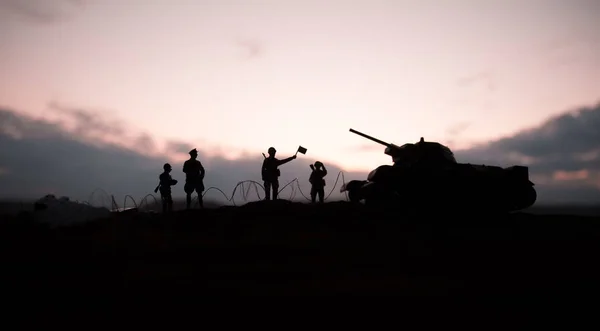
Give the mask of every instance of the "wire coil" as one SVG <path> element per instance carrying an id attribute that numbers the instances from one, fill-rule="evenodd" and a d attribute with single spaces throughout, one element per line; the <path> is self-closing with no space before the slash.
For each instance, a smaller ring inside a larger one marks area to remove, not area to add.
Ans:
<path id="1" fill-rule="evenodd" d="M 252 191 L 255 193 L 258 200 L 264 200 L 264 186 L 259 182 L 252 180 L 245 180 L 237 183 L 229 197 L 221 188 L 214 186 L 208 187 L 202 194 L 203 199 L 211 190 L 220 192 L 223 197 L 234 206 L 237 206 L 235 199 L 236 192 L 241 192 L 241 197 L 244 202 L 249 202 Z M 294 178 L 281 187 L 278 191 L 278 196 L 281 196 L 282 192 L 288 187 L 290 191 L 289 200 L 293 200 L 299 192 L 302 197 L 308 201 L 313 200 L 303 192 L 298 178 Z M 127 209 L 127 201 L 130 200 L 134 207 L 140 209 L 144 204 L 149 207 L 148 200 L 149 197 L 153 198 L 156 206 L 161 199 L 151 193 L 146 195 L 137 202 L 131 195 L 125 195 L 123 203 L 123 209 Z M 113 196 L 109 194 L 101 188 L 97 188 L 92 192 L 88 201 L 80 202 L 89 205 L 93 205 L 93 199 L 97 192 L 103 193 L 105 197 L 109 198 L 112 210 L 118 210 L 120 209 Z M 342 184 L 345 184 L 344 172 L 340 171 L 337 176 L 332 188 L 323 200 L 328 200 L 338 185 L 341 177 Z M 198 198 L 194 197 L 192 201 L 194 206 L 199 206 Z M 348 201 L 347 192 L 345 196 Z"/>

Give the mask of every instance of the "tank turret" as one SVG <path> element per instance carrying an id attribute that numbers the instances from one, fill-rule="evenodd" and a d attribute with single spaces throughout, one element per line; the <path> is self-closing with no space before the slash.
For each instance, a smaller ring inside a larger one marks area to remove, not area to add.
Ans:
<path id="1" fill-rule="evenodd" d="M 529 177 L 528 167 L 519 165 L 503 168 L 498 166 L 463 163 L 457 162 L 452 152 L 448 147 L 436 142 L 425 141 L 422 136 L 417 143 L 409 143 L 399 146 L 386 142 L 350 128 L 351 132 L 385 146 L 384 153 L 392 157 L 393 165 L 381 165 L 369 173 L 366 180 L 353 180 L 343 185 L 340 192 L 347 192 L 351 201 L 357 202 L 363 200 L 368 204 L 391 204 L 395 206 L 418 206 L 424 203 L 429 204 L 470 209 L 481 208 L 488 210 L 512 211 L 527 208 L 534 204 L 537 198 L 537 194 Z"/>
<path id="2" fill-rule="evenodd" d="M 349 131 L 385 146 L 384 154 L 391 156 L 395 166 L 396 165 L 420 163 L 422 165 L 428 164 L 431 166 L 441 166 L 450 163 L 456 164 L 456 161 L 453 154 L 449 148 L 436 142 L 426 142 L 422 136 L 416 144 L 409 143 L 398 146 L 394 144 L 385 142 L 376 138 L 353 129 L 350 129 Z"/>

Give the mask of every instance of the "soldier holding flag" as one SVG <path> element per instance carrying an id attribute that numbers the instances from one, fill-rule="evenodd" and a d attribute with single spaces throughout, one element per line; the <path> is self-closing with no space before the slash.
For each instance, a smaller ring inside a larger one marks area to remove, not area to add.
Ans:
<path id="1" fill-rule="evenodd" d="M 285 159 L 280 160 L 275 157 L 276 151 L 274 147 L 269 147 L 268 152 L 269 156 L 265 158 L 262 165 L 261 170 L 262 179 L 264 183 L 265 195 L 265 200 L 271 200 L 271 188 L 273 192 L 272 194 L 273 200 L 277 200 L 278 191 L 279 185 L 278 178 L 280 175 L 280 171 L 277 166 L 279 166 L 291 161 L 291 160 L 296 159 L 297 155 L 295 155 L 299 152 L 303 154 L 306 152 L 306 149 L 300 146 L 296 154 L 292 156 Z"/>

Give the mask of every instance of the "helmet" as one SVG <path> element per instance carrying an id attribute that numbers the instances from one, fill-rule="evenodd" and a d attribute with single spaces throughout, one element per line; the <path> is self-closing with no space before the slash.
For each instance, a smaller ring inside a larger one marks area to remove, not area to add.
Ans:
<path id="1" fill-rule="evenodd" d="M 188 153 L 191 155 L 198 155 L 197 149 L 195 148 L 193 149 Z"/>
<path id="2" fill-rule="evenodd" d="M 323 167 L 323 163 L 320 161 L 316 161 L 314 165 L 316 166 L 314 167 L 320 168 L 318 167 Z"/>
<path id="3" fill-rule="evenodd" d="M 163 165 L 163 169 L 166 170 L 172 169 L 171 165 L 169 163 L 166 163 Z"/>
<path id="4" fill-rule="evenodd" d="M 276 151 L 277 150 L 273 147 L 271 147 L 268 149 L 268 153 L 270 154 L 274 154 Z"/>

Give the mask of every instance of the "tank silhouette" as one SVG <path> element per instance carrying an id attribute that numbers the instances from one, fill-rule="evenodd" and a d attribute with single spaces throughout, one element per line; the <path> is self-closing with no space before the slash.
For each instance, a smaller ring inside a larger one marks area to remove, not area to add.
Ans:
<path id="1" fill-rule="evenodd" d="M 493 211 L 509 212 L 527 208 L 535 203 L 537 195 L 534 185 L 529 179 L 529 167 L 517 165 L 504 168 L 499 166 L 464 163 L 457 162 L 452 151 L 441 143 L 424 141 L 423 136 L 418 143 L 409 143 L 399 146 L 385 142 L 350 128 L 351 132 L 385 146 L 384 153 L 392 157 L 393 165 L 381 165 L 368 174 L 367 180 L 352 180 L 342 186 L 339 192 L 348 192 L 349 201 L 356 202 L 364 200 L 366 205 L 379 205 L 397 207 L 442 207 L 464 209 L 483 209 Z"/>

